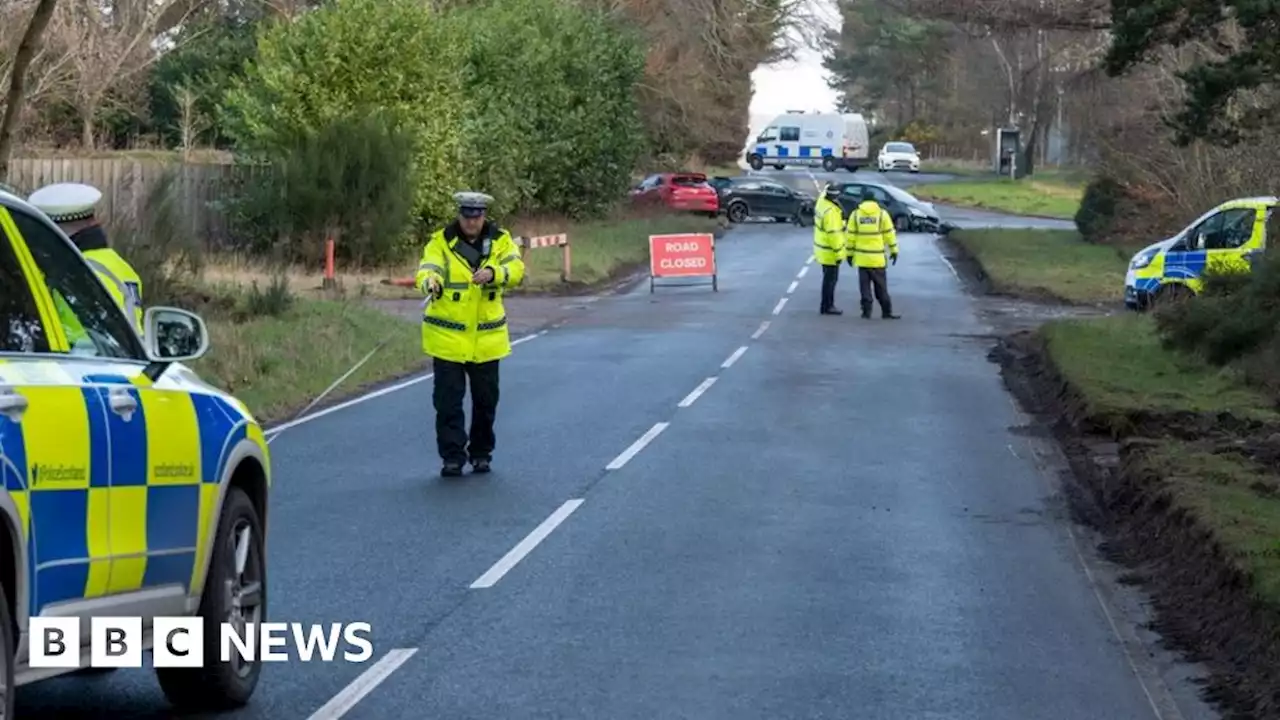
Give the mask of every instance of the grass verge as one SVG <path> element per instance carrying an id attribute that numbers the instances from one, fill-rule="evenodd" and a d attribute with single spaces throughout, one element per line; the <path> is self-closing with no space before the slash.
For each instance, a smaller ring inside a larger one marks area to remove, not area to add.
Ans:
<path id="1" fill-rule="evenodd" d="M 1104 532 L 1107 557 L 1131 568 L 1124 581 L 1142 584 L 1151 595 L 1156 613 L 1155 631 L 1212 670 L 1205 693 L 1232 717 L 1275 717 L 1280 709 L 1280 677 L 1273 672 L 1280 659 L 1280 462 L 1280 414 L 1270 396 L 1246 384 L 1240 373 L 1220 369 L 1161 346 L 1151 317 L 1131 316 L 1051 322 L 1034 333 L 1008 338 L 997 351 L 1010 388 L 1055 429 L 1074 471 L 1063 486 L 1077 517 Z"/>
<path id="2" fill-rule="evenodd" d="M 1101 318 L 1053 321 L 1040 329 L 1048 352 L 1064 381 L 1076 390 L 1083 405 L 1080 411 L 1089 416 L 1108 419 L 1110 430 L 1121 432 L 1128 423 L 1121 419 L 1138 415 L 1190 413 L 1212 415 L 1227 413 L 1240 418 L 1264 421 L 1279 419 L 1264 393 L 1247 385 L 1238 372 L 1216 368 L 1195 358 L 1172 352 L 1162 346 L 1150 317 L 1135 313 Z"/>
<path id="3" fill-rule="evenodd" d="M 552 220 L 527 220 L 513 224 L 513 232 L 526 235 L 538 235 L 564 233 L 568 234 L 571 251 L 571 272 L 570 283 L 561 282 L 562 254 L 560 247 L 530 249 L 525 257 L 527 268 L 526 277 L 522 290 L 528 292 L 542 292 L 589 288 L 620 278 L 646 265 L 649 256 L 648 239 L 650 235 L 685 233 L 713 233 L 718 226 L 717 220 L 688 214 L 661 214 L 648 217 L 634 217 L 568 224 Z"/>
<path id="4" fill-rule="evenodd" d="M 979 265 L 993 292 L 1037 299 L 1050 299 L 1072 303 L 1091 304 L 1122 300 L 1126 267 L 1124 256 L 1114 248 L 1085 243 L 1076 231 L 1009 229 L 970 230 L 955 230 L 950 237 Z"/>
<path id="5" fill-rule="evenodd" d="M 386 338 L 387 342 L 338 392 L 348 394 L 363 386 L 425 368 L 427 361 L 421 350 L 419 323 L 389 315 L 360 302 L 298 298 L 274 314 L 246 318 L 229 313 L 206 316 L 211 337 L 210 353 L 191 365 L 205 380 L 238 396 L 263 423 L 284 420 L 300 410 Z"/>
<path id="6" fill-rule="evenodd" d="M 957 182 L 919 185 L 911 188 L 911 192 L 919 198 L 958 206 L 985 209 L 1019 215 L 1067 219 L 1074 219 L 1083 195 L 1083 185 L 1049 173 L 1047 177 L 1038 177 L 1015 181 L 1004 179 L 969 180 Z"/>
<path id="7" fill-rule="evenodd" d="M 688 214 L 660 214 L 646 217 L 627 217 L 585 222 L 574 222 L 559 218 L 528 218 L 514 220 L 509 229 L 514 236 L 567 234 L 571 244 L 570 283 L 562 282 L 563 253 L 560 247 L 532 248 L 526 253 L 527 272 L 525 282 L 519 292 L 581 291 L 621 277 L 648 262 L 648 235 L 691 232 L 712 233 L 718 226 L 717 220 Z M 331 297 L 331 291 L 323 289 L 323 265 L 275 269 L 259 261 L 238 256 L 222 256 L 208 261 L 202 276 L 212 285 L 242 290 L 255 284 L 266 286 L 276 277 L 284 276 L 293 290 L 306 298 L 319 299 Z M 389 280 L 413 277 L 418 261 L 416 255 L 399 265 L 369 268 L 337 266 L 336 277 L 339 294 L 355 299 L 409 299 L 421 297 L 416 291 L 387 284 Z"/>

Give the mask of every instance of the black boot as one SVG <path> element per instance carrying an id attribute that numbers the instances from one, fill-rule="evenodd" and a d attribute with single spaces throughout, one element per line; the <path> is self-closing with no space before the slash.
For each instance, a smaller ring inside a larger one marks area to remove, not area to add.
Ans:
<path id="1" fill-rule="evenodd" d="M 441 477 L 460 477 L 463 473 L 463 468 L 461 464 L 457 463 L 448 462 L 443 465 L 440 473 Z"/>
<path id="2" fill-rule="evenodd" d="M 901 316 L 893 314 L 890 306 L 882 306 L 882 319 L 900 319 Z"/>
<path id="3" fill-rule="evenodd" d="M 487 458 L 476 458 L 471 461 L 472 468 L 472 472 L 476 474 L 486 474 L 491 472 L 491 461 Z"/>
<path id="4" fill-rule="evenodd" d="M 833 306 L 822 311 L 822 315 L 842 315 L 843 311 Z"/>
<path id="5" fill-rule="evenodd" d="M 864 319 L 868 319 L 871 317 L 872 303 L 868 302 L 861 302 L 861 317 Z"/>

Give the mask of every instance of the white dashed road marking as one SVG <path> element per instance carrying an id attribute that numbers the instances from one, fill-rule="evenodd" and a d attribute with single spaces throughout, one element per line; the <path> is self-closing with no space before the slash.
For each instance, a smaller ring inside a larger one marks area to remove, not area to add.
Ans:
<path id="1" fill-rule="evenodd" d="M 690 406 L 716 382 L 717 377 L 710 377 L 705 380 L 684 398 L 677 407 L 686 408 Z"/>
<path id="2" fill-rule="evenodd" d="M 790 285 L 787 290 L 787 294 L 791 294 L 795 291 L 798 286 L 798 279 L 797 281 L 793 281 Z"/>
<path id="3" fill-rule="evenodd" d="M 741 346 L 731 355 L 725 360 L 721 367 L 726 369 L 731 367 L 747 350 L 749 346 Z"/>
<path id="4" fill-rule="evenodd" d="M 769 327 L 770 325 L 770 321 L 763 321 L 758 329 L 752 334 L 751 339 L 755 340 L 760 338 Z"/>
<path id="5" fill-rule="evenodd" d="M 802 279 L 807 273 L 809 269 L 808 265 L 803 266 L 797 274 L 797 279 Z"/>
<path id="6" fill-rule="evenodd" d="M 583 503 L 583 499 L 572 499 L 567 501 L 554 512 L 518 544 L 471 585 L 471 589 L 488 588 L 495 584 L 549 535 Z"/>
<path id="7" fill-rule="evenodd" d="M 772 312 L 773 315 L 779 315 L 787 302 L 788 299 L 784 297 L 778 301 Z"/>
<path id="8" fill-rule="evenodd" d="M 661 422 L 656 424 L 651 428 L 634 443 L 624 451 L 606 466 L 606 470 L 616 470 L 621 468 L 643 449 L 664 430 L 670 425 L 666 422 Z"/>
<path id="9" fill-rule="evenodd" d="M 812 265 L 815 259 L 815 258 L 811 256 L 806 262 L 806 265 Z"/>
<path id="10" fill-rule="evenodd" d="M 310 716 L 309 720 L 336 720 L 342 717 L 412 656 L 418 651 L 415 647 L 410 649 L 395 649 L 390 651 L 357 677 L 354 681 L 335 696 L 327 703 Z"/>

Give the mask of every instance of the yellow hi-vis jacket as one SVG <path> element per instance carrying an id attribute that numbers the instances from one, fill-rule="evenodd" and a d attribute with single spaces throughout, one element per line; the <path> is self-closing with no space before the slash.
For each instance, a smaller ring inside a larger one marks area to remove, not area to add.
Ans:
<path id="1" fill-rule="evenodd" d="M 503 298 L 504 291 L 518 286 L 524 278 L 525 268 L 519 248 L 507 231 L 487 221 L 475 246 L 463 239 L 458 224 L 454 222 L 434 233 L 425 246 L 415 279 L 416 287 L 425 294 L 429 291 L 429 280 L 436 279 L 442 292 L 425 310 L 422 331 L 423 350 L 428 356 L 452 362 L 481 363 L 506 357 L 512 351 Z M 494 281 L 483 286 L 473 283 L 471 277 L 481 268 L 493 269 Z"/>
<path id="2" fill-rule="evenodd" d="M 122 308 L 141 336 L 144 332 L 143 324 L 144 312 L 142 302 L 142 283 L 138 274 L 115 250 L 108 248 L 87 250 L 82 253 L 97 276 L 115 300 Z"/>
<path id="3" fill-rule="evenodd" d="M 891 254 L 896 255 L 898 251 L 895 227 L 891 216 L 875 202 L 869 200 L 861 203 L 850 216 L 847 229 L 847 255 L 856 267 L 875 268 L 886 268 L 886 243 Z"/>
<path id="4" fill-rule="evenodd" d="M 814 255 L 816 262 L 822 265 L 838 265 L 843 257 L 845 244 L 844 222 L 842 210 L 838 204 L 824 196 L 817 201 L 815 206 L 814 245 Z"/>

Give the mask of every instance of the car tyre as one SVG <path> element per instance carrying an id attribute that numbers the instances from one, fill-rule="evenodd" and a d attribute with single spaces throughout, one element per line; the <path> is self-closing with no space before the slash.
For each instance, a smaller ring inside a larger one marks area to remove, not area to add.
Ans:
<path id="1" fill-rule="evenodd" d="M 822 158 L 822 169 L 826 172 L 831 172 L 835 170 L 835 162 L 833 158 L 829 156 Z"/>
<path id="2" fill-rule="evenodd" d="M 895 229 L 900 232 L 910 232 L 912 223 L 910 217 L 902 215 L 894 219 Z"/>
<path id="3" fill-rule="evenodd" d="M 727 211 L 727 216 L 730 222 L 735 223 L 744 223 L 749 216 L 747 204 L 739 200 L 729 204 Z"/>
<path id="4" fill-rule="evenodd" d="M 3 712 L 3 718 L 14 718 L 16 710 L 15 668 L 17 644 L 11 611 L 7 602 L 3 601 L 3 597 L 8 597 L 8 592 L 0 593 L 0 642 L 3 642 L 3 653 L 0 657 L 4 662 L 4 666 L 0 673 L 0 677 L 3 681 L 2 697 L 0 697 L 0 708 Z"/>
<path id="5" fill-rule="evenodd" d="M 1195 297 L 1195 292 L 1182 283 L 1167 283 L 1160 286 L 1156 292 L 1152 297 L 1152 307 L 1157 308 L 1175 304 Z"/>
<path id="6" fill-rule="evenodd" d="M 245 706 L 257 687 L 261 671 L 261 659 L 243 664 L 237 657 L 228 663 L 220 663 L 220 623 L 230 622 L 242 628 L 247 624 L 260 625 L 267 615 L 266 570 L 261 519 L 249 496 L 240 488 L 230 487 L 226 492 L 199 610 L 204 623 L 204 654 L 207 664 L 201 668 L 156 668 L 161 688 L 170 703 L 181 710 L 223 711 Z"/>
<path id="7" fill-rule="evenodd" d="M 762 158 L 758 155 L 753 155 L 749 158 L 748 163 L 751 169 L 758 171 L 763 169 L 763 162 Z"/>

